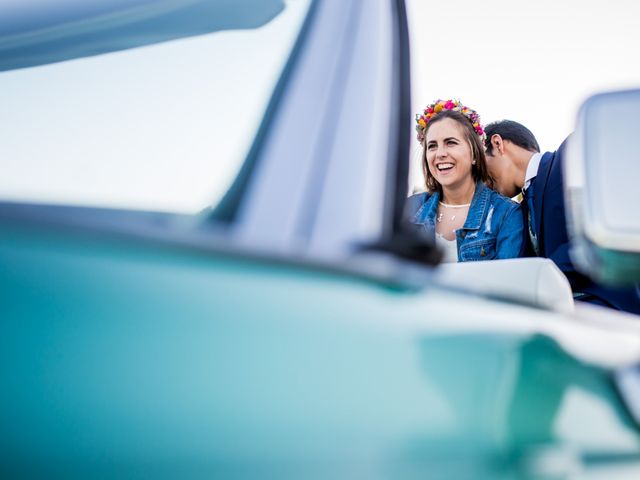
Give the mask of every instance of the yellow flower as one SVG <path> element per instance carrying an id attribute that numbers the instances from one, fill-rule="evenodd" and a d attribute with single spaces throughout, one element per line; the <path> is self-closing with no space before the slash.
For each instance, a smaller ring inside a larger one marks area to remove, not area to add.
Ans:
<path id="1" fill-rule="evenodd" d="M 440 103 L 439 103 L 434 106 L 434 111 L 437 113 L 441 112 L 443 108 L 443 105 Z"/>
<path id="2" fill-rule="evenodd" d="M 419 125 L 423 127 L 426 127 L 426 123 L 424 119 L 422 118 L 420 118 L 420 120 L 418 122 Z"/>

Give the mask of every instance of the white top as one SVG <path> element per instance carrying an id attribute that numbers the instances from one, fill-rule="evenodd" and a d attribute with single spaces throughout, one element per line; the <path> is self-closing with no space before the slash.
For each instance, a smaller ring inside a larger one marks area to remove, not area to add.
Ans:
<path id="1" fill-rule="evenodd" d="M 438 245 L 444 254 L 442 261 L 444 263 L 453 263 L 458 262 L 458 257 L 457 242 L 455 238 L 453 240 L 449 240 L 436 232 L 436 245 Z"/>
<path id="2" fill-rule="evenodd" d="M 529 186 L 533 178 L 536 178 L 542 155 L 541 153 L 535 153 L 531 158 L 528 164 L 525 176 L 525 180 L 523 190 L 526 190 Z"/>

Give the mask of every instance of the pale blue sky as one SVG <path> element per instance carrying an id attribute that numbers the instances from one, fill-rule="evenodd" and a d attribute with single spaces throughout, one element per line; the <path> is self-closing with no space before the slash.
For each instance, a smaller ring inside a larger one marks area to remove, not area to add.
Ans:
<path id="1" fill-rule="evenodd" d="M 179 211 L 197 211 L 223 194 L 247 152 L 264 106 L 304 14 L 307 0 L 287 0 L 288 9 L 274 21 L 255 31 L 226 32 L 83 59 L 0 74 L 0 130 L 4 131 L 0 143 L 3 171 L 0 188 L 4 198 Z M 634 0 L 592 1 L 588 0 L 488 1 L 453 0 L 449 1 L 407 0 L 412 42 L 413 110 L 417 111 L 436 98 L 455 97 L 478 110 L 484 123 L 506 117 L 522 122 L 535 133 L 543 149 L 555 149 L 571 131 L 578 106 L 588 94 L 605 89 L 640 86 L 640 30 L 636 26 L 640 8 Z M 418 153 L 415 140 L 412 146 L 413 166 Z M 284 24 L 291 26 L 282 34 L 278 28 Z M 220 65 L 221 69 L 209 69 L 206 65 Z M 223 92 L 223 96 L 211 97 L 210 93 Z M 216 115 L 215 111 L 226 111 L 226 116 Z M 98 112 L 88 119 L 87 112 Z"/>
<path id="2" fill-rule="evenodd" d="M 484 123 L 504 118 L 516 120 L 528 126 L 536 136 L 543 150 L 555 150 L 566 136 L 573 130 L 578 107 L 587 96 L 598 91 L 640 86 L 640 29 L 637 22 L 640 17 L 640 3 L 633 0 L 594 1 L 590 0 L 538 0 L 534 1 L 492 0 L 477 1 L 461 0 L 443 1 L 407 0 L 411 33 L 413 68 L 413 107 L 416 112 L 436 98 L 456 97 L 479 112 Z M 412 150 L 415 154 L 418 145 L 414 142 Z"/>
<path id="3" fill-rule="evenodd" d="M 248 152 L 275 84 L 286 61 L 308 6 L 308 0 L 286 0 L 287 8 L 272 21 L 257 29 L 224 31 L 136 48 L 0 73 L 0 160 L 0 190 L 2 199 L 193 213 L 217 202 L 231 183 Z"/>

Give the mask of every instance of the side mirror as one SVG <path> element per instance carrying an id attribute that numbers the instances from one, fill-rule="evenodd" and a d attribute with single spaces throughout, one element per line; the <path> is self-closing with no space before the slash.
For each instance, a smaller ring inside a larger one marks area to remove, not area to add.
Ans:
<path id="1" fill-rule="evenodd" d="M 579 112 L 576 130 L 567 143 L 565 166 L 565 194 L 569 232 L 572 239 L 571 255 L 575 266 L 602 283 L 626 285 L 640 281 L 640 154 L 640 90 L 629 90 L 595 95 L 586 100 Z"/>

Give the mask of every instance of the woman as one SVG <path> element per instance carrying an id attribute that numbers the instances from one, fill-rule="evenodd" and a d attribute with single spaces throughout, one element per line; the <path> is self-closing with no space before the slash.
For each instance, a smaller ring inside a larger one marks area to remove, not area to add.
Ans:
<path id="1" fill-rule="evenodd" d="M 422 164 L 426 182 L 427 192 L 411 196 L 407 204 L 410 222 L 423 225 L 445 252 L 443 261 L 456 262 L 510 258 L 519 257 L 523 239 L 523 218 L 518 204 L 490 189 L 491 179 L 488 173 L 482 141 L 484 134 L 477 112 L 453 100 L 438 100 L 416 116 L 418 139 L 423 149 Z"/>

